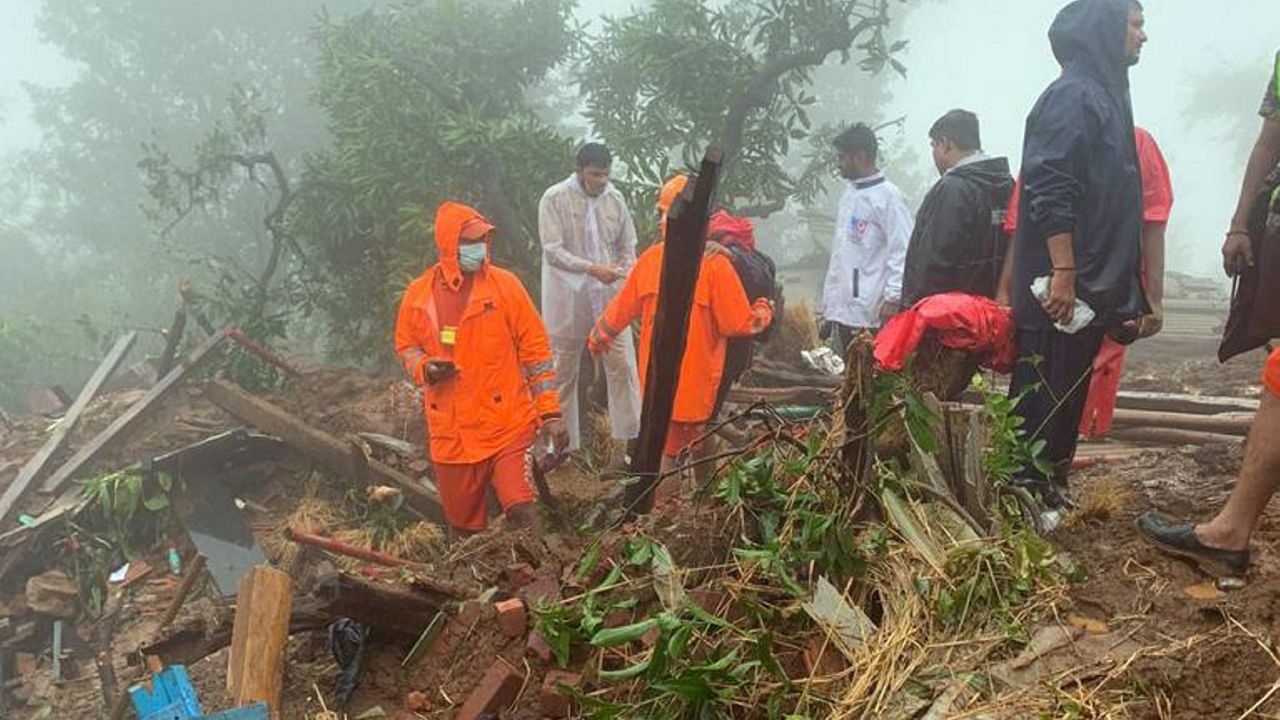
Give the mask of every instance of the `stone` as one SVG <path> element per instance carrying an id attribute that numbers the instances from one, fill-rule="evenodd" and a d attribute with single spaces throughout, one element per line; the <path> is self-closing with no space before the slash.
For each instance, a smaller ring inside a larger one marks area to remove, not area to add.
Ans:
<path id="1" fill-rule="evenodd" d="M 507 581 L 514 588 L 523 588 L 537 580 L 537 574 L 533 567 L 527 563 L 517 563 L 507 567 L 504 574 Z"/>
<path id="2" fill-rule="evenodd" d="M 60 570 L 51 570 L 28 579 L 26 587 L 26 604 L 34 612 L 58 618 L 74 618 L 76 614 L 76 598 L 79 591 L 74 581 Z"/>
<path id="3" fill-rule="evenodd" d="M 554 604 L 560 602 L 562 595 L 561 587 L 558 581 L 552 577 L 542 577 L 524 586 L 520 594 L 527 607 L 535 609 L 544 605 Z"/>

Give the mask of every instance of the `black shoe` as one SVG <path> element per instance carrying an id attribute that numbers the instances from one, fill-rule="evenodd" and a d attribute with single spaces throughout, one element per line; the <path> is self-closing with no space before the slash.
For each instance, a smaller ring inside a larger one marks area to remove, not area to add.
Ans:
<path id="1" fill-rule="evenodd" d="M 1137 518 L 1135 523 L 1140 535 L 1162 551 L 1194 561 L 1201 569 L 1217 577 L 1242 577 L 1246 575 L 1249 564 L 1249 550 L 1233 551 L 1212 548 L 1203 544 L 1196 536 L 1193 525 L 1180 523 L 1160 513 L 1147 512 Z"/>

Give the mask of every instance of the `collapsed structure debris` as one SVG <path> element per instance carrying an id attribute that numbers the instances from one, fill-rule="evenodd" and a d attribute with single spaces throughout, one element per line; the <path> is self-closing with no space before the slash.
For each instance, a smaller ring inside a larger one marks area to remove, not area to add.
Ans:
<path id="1" fill-rule="evenodd" d="M 638 520 L 582 533 L 580 527 L 609 488 L 570 464 L 542 478 L 564 522 L 543 539 L 495 530 L 448 547 L 434 526 L 440 506 L 421 452 L 421 415 L 400 381 L 351 373 L 289 373 L 282 393 L 254 396 L 225 377 L 183 385 L 201 372 L 176 361 L 164 392 L 119 390 L 87 400 L 43 463 L 81 459 L 69 478 L 136 489 L 133 526 L 151 528 L 133 549 L 109 531 L 100 501 L 66 485 L 53 498 L 18 492 L 11 517 L 25 519 L 0 536 L 0 697 L 6 708 L 57 707 L 54 717 L 125 717 L 138 711 L 131 691 L 181 666 L 203 707 L 313 719 L 388 709 L 431 717 L 610 715 L 625 706 L 646 707 L 650 717 L 678 717 L 704 706 L 749 718 L 754 707 L 820 716 L 941 717 L 960 711 L 1010 718 L 1051 711 L 1078 689 L 1083 702 L 1120 702 L 1123 672 L 1140 658 L 1171 651 L 1141 626 L 1117 629 L 1085 616 L 1068 636 L 1050 632 L 1073 564 L 1028 529 L 1035 503 L 998 481 L 1012 448 L 994 387 L 947 403 L 932 399 L 911 382 L 885 385 L 865 346 L 854 346 L 840 378 L 796 361 L 764 360 L 729 397 L 736 410 L 720 430 L 734 449 L 714 458 L 721 471 L 712 485 Z M 1086 446 L 1077 466 L 1109 469 L 1144 462 L 1144 443 L 1240 437 L 1250 400 L 1128 391 L 1121 395 L 1117 434 L 1138 431 L 1126 441 Z M 19 433 L 31 433 L 17 468 L 49 442 L 39 426 L 18 420 Z M 90 550 L 103 541 L 113 548 L 96 570 Z M 1117 512 L 1099 502 L 1083 518 Z M 171 554 L 180 559 L 180 575 L 168 570 Z M 208 351 L 206 373 L 221 355 Z"/>

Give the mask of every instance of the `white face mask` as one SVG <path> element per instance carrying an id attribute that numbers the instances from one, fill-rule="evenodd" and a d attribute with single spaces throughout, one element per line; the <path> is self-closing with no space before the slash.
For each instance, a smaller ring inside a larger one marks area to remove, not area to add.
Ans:
<path id="1" fill-rule="evenodd" d="M 464 244 L 459 246 L 458 253 L 459 266 L 464 271 L 469 272 L 473 272 L 481 268 L 487 257 L 487 244 L 482 242 L 478 243 Z"/>

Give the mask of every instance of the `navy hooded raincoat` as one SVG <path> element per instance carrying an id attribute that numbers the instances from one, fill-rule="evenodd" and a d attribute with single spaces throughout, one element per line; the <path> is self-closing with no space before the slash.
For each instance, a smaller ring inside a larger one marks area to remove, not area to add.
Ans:
<path id="1" fill-rule="evenodd" d="M 1076 0 L 1059 13 L 1048 34 L 1056 57 L 1066 70 L 1045 90 L 1027 118 L 1022 166 L 1024 187 L 1019 204 L 1020 223 L 1015 237 L 1014 318 L 1020 329 L 1040 329 L 1052 322 L 1028 288 L 1036 278 L 1051 274 L 1052 265 L 1046 241 L 1056 234 L 1073 233 L 1078 297 L 1096 310 L 1095 326 L 1112 327 L 1150 312 L 1140 284 L 1142 213 L 1142 194 L 1129 90 L 1126 45 L 1129 4 L 1126 0 Z"/>

